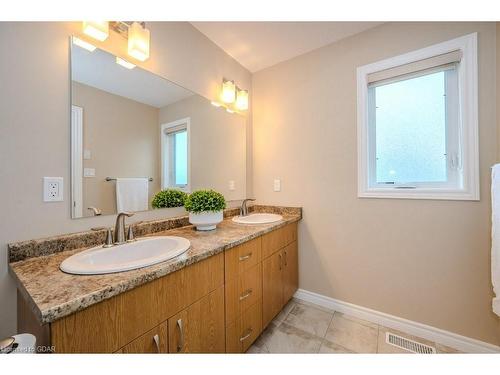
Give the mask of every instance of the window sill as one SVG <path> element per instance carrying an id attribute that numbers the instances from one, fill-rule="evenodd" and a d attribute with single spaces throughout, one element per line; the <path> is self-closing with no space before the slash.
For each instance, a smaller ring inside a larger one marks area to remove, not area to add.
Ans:
<path id="1" fill-rule="evenodd" d="M 414 199 L 437 200 L 458 200 L 479 201 L 480 199 L 479 192 L 475 193 L 469 191 L 463 190 L 426 189 L 421 188 L 411 189 L 383 188 L 385 189 L 370 189 L 358 191 L 358 198 L 376 198 L 399 199 Z"/>

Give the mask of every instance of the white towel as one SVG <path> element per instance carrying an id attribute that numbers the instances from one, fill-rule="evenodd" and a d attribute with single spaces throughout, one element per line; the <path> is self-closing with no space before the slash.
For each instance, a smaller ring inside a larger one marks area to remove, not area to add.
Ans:
<path id="1" fill-rule="evenodd" d="M 491 264 L 492 282 L 495 296 L 493 299 L 492 304 L 493 312 L 500 317 L 500 164 L 496 164 L 492 168 L 491 194 L 492 204 L 492 243 Z"/>
<path id="2" fill-rule="evenodd" d="M 117 178 L 116 183 L 116 195 L 117 211 L 118 213 L 126 211 L 144 211 L 148 210 L 148 186 L 149 178 Z"/>

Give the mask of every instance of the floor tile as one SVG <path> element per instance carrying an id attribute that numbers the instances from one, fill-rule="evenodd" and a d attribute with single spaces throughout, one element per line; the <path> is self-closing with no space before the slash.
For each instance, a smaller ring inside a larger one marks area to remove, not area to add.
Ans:
<path id="1" fill-rule="evenodd" d="M 322 344 L 320 348 L 319 353 L 330 354 L 353 354 L 354 352 L 341 346 L 328 341 L 329 340 L 323 340 Z"/>
<path id="2" fill-rule="evenodd" d="M 331 323 L 326 334 L 325 339 L 333 343 L 341 346 L 357 353 L 376 353 L 377 349 L 377 343 L 378 331 L 377 329 L 357 322 L 350 319 L 346 319 L 342 314 L 335 312 Z"/>
<path id="3" fill-rule="evenodd" d="M 320 347 L 322 342 L 322 339 L 292 326 L 286 323 L 283 323 L 278 326 L 268 327 L 262 336 L 264 349 L 268 352 L 273 353 L 318 353 Z"/>
<path id="4" fill-rule="evenodd" d="M 259 347 L 255 345 L 251 345 L 246 352 L 248 354 L 261 354 L 263 353 L 260 347 Z"/>
<path id="5" fill-rule="evenodd" d="M 331 321 L 333 317 L 333 313 L 324 311 L 311 306 L 300 304 L 295 304 L 287 316 L 284 322 L 294 327 L 320 337 L 324 337 Z"/>
<path id="6" fill-rule="evenodd" d="M 377 329 L 378 329 L 378 324 L 349 315 L 343 313 L 337 312 L 334 313 L 338 315 L 338 316 L 342 316 L 344 318 L 363 325 Z"/>
<path id="7" fill-rule="evenodd" d="M 389 353 L 394 354 L 398 353 L 405 354 L 412 354 L 412 352 L 396 347 L 390 344 L 386 343 L 386 332 L 390 332 L 395 334 L 420 343 L 434 347 L 436 347 L 434 343 L 428 340 L 423 339 L 419 337 L 413 336 L 403 332 L 386 327 L 380 326 L 379 331 L 377 349 L 377 353 Z"/>
<path id="8" fill-rule="evenodd" d="M 286 305 L 285 305 L 281 311 L 273 320 L 273 322 L 277 325 L 278 325 L 284 321 L 287 317 L 290 312 L 297 304 L 292 298 Z"/>
<path id="9" fill-rule="evenodd" d="M 320 306 L 316 304 L 311 303 L 300 299 L 294 298 L 291 300 L 298 304 L 314 307 L 314 308 L 319 309 L 326 312 L 333 313 L 334 313 L 334 310 L 326 308 L 327 307 Z"/>

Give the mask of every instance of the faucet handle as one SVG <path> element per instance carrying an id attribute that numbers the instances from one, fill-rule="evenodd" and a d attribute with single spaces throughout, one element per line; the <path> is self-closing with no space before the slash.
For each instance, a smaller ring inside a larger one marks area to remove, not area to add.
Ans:
<path id="1" fill-rule="evenodd" d="M 102 246 L 106 248 L 114 246 L 113 245 L 113 237 L 111 228 L 108 228 L 107 231 L 106 236 L 106 240 L 104 245 Z"/>
<path id="2" fill-rule="evenodd" d="M 127 242 L 131 242 L 135 241 L 135 239 L 133 231 L 133 225 L 129 225 L 128 231 L 127 234 Z"/>

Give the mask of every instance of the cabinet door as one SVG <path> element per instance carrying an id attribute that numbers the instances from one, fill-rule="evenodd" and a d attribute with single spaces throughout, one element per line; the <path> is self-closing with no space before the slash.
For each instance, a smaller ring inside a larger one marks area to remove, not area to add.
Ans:
<path id="1" fill-rule="evenodd" d="M 222 286 L 211 293 L 179 313 L 168 319 L 168 344 L 169 352 L 174 353 L 223 353 L 225 349 L 224 310 L 224 287 Z"/>
<path id="2" fill-rule="evenodd" d="M 122 348 L 119 352 L 124 354 L 141 353 L 168 353 L 168 346 L 167 323 L 166 321 L 131 342 Z"/>
<path id="3" fill-rule="evenodd" d="M 263 260 L 262 266 L 263 282 L 263 327 L 266 327 L 269 323 L 280 311 L 283 305 L 283 283 L 282 279 L 283 257 L 282 251 L 280 251 Z"/>
<path id="4" fill-rule="evenodd" d="M 298 288 L 298 251 L 297 242 L 295 241 L 290 244 L 283 249 L 283 304 L 285 304 L 291 299 Z"/>

